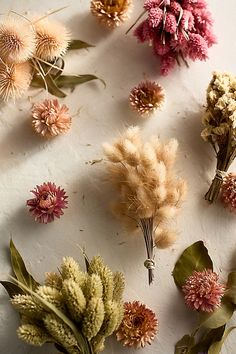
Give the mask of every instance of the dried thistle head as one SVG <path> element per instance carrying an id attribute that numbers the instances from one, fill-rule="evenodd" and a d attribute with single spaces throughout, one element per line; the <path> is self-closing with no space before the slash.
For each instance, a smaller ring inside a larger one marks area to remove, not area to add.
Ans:
<path id="1" fill-rule="evenodd" d="M 142 82 L 137 86 L 136 86 L 131 90 L 129 98 L 130 103 L 133 109 L 141 115 L 146 117 L 152 113 L 157 109 L 161 108 L 163 104 L 165 98 L 165 94 L 163 88 L 158 84 L 157 83 L 147 80 L 143 82 Z"/>
<path id="2" fill-rule="evenodd" d="M 66 52 L 69 44 L 70 38 L 70 34 L 67 28 L 59 22 L 49 20 L 48 18 L 36 20 L 34 25 L 36 34 L 36 48 L 35 55 L 41 59 L 48 61 L 52 61 L 59 57 L 63 56 Z"/>
<path id="3" fill-rule="evenodd" d="M 0 61 L 0 98 L 7 102 L 10 98 L 14 100 L 21 97 L 25 94 L 29 87 L 32 78 L 31 71 L 31 66 L 29 62 L 26 62 L 18 64 L 7 64 Z"/>
<path id="4" fill-rule="evenodd" d="M 129 16 L 129 12 L 131 5 L 131 0 L 92 0 L 91 3 L 91 12 L 101 23 L 110 28 L 112 28 L 120 26 L 123 22 L 127 20 Z"/>
<path id="5" fill-rule="evenodd" d="M 20 63 L 28 60 L 33 54 L 35 47 L 35 33 L 33 27 L 30 22 L 23 19 L 16 18 L 11 16 L 12 17 L 7 17 L 4 21 L 0 23 L 0 52 L 1 58 L 5 61 L 9 63 Z"/>

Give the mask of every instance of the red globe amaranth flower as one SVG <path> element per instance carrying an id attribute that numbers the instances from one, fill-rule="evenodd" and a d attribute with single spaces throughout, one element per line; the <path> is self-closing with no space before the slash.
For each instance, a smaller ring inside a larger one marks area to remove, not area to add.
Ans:
<path id="1" fill-rule="evenodd" d="M 128 302 L 124 303 L 124 316 L 120 326 L 116 334 L 117 340 L 122 342 L 124 346 L 139 348 L 151 343 L 157 333 L 158 323 L 155 313 L 150 309 L 143 304 L 138 301 Z"/>
<path id="2" fill-rule="evenodd" d="M 148 17 L 135 29 L 134 34 L 139 42 L 149 42 L 153 48 L 155 55 L 161 58 L 161 75 L 167 75 L 173 69 L 176 64 L 182 61 L 187 65 L 187 59 L 205 61 L 208 57 L 208 48 L 217 42 L 212 30 L 213 21 L 212 16 L 208 9 L 207 4 L 205 0 L 146 0 L 144 4 L 145 9 L 148 13 Z"/>
<path id="3" fill-rule="evenodd" d="M 223 204 L 233 212 L 236 212 L 236 174 L 230 173 L 229 175 L 224 178 L 224 181 L 221 190 L 221 200 Z"/>
<path id="4" fill-rule="evenodd" d="M 209 269 L 202 271 L 194 271 L 191 276 L 187 279 L 182 289 L 184 296 L 185 302 L 188 307 L 193 310 L 205 312 L 213 312 L 216 308 L 220 306 L 222 297 L 223 297 L 225 290 L 225 286 L 218 282 L 219 277 L 216 273 Z"/>
<path id="5" fill-rule="evenodd" d="M 27 200 L 26 204 L 30 207 L 29 211 L 34 217 L 37 222 L 46 224 L 53 221 L 55 217 L 59 218 L 64 214 L 63 209 L 67 208 L 68 201 L 67 200 L 68 197 L 65 192 L 61 187 L 57 187 L 54 183 L 48 182 L 43 184 L 39 186 L 37 185 L 35 189 L 31 191 L 34 194 L 35 198 Z"/>

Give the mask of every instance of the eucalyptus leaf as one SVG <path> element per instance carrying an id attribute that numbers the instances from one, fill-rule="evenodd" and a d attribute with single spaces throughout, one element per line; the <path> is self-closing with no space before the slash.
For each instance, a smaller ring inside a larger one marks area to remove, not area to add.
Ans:
<path id="1" fill-rule="evenodd" d="M 202 271 L 205 269 L 213 269 L 213 264 L 207 249 L 204 245 L 203 241 L 198 241 L 187 248 L 182 254 L 176 264 L 173 271 L 173 275 L 175 283 L 178 287 L 182 287 L 189 276 L 195 271 Z"/>
<path id="2" fill-rule="evenodd" d="M 95 46 L 80 40 L 72 40 L 69 45 L 68 50 L 70 50 L 85 49 L 91 47 L 95 47 Z"/>
<path id="3" fill-rule="evenodd" d="M 105 82 L 101 79 L 94 75 L 86 74 L 82 75 L 62 75 L 56 79 L 56 83 L 59 88 L 69 88 L 73 89 L 76 87 L 74 86 L 80 85 L 87 82 L 94 80 L 98 80 L 102 81 L 105 86 Z"/>
<path id="4" fill-rule="evenodd" d="M 224 297 L 221 302 L 221 303 L 220 307 L 215 310 L 214 312 L 210 313 L 200 313 L 199 316 L 199 324 L 204 327 L 214 329 L 212 328 L 217 328 L 226 324 L 231 317 L 232 317 L 234 310 L 234 305 L 225 297 Z"/>
<path id="5" fill-rule="evenodd" d="M 22 283 L 32 290 L 35 290 L 39 285 L 32 276 L 27 270 L 24 262 L 20 254 L 16 248 L 11 238 L 10 243 L 11 265 L 14 273 L 18 281 Z"/>
<path id="6" fill-rule="evenodd" d="M 0 281 L 0 282 L 8 293 L 8 296 L 9 294 L 10 298 L 12 298 L 16 295 L 20 294 L 24 294 L 23 290 L 17 285 L 11 282 L 7 281 Z"/>
<path id="7" fill-rule="evenodd" d="M 211 345 L 217 341 L 220 341 L 222 338 L 224 334 L 225 329 L 225 325 L 220 327 L 206 331 L 204 331 L 204 333 L 200 338 L 197 344 L 196 343 L 192 349 L 191 347 L 191 350 L 189 354 L 196 354 L 203 353 L 207 353 Z"/>
<path id="8" fill-rule="evenodd" d="M 222 339 L 221 340 L 214 343 L 213 343 L 209 349 L 208 354 L 220 354 L 222 347 L 229 334 L 236 328 L 235 326 L 233 327 L 231 327 L 225 331 L 225 333 Z"/>
<path id="9" fill-rule="evenodd" d="M 193 336 L 187 335 L 185 335 L 181 340 L 176 343 L 175 348 L 175 354 L 189 354 L 191 349 L 194 345 L 195 344 L 195 340 Z"/>
<path id="10" fill-rule="evenodd" d="M 226 288 L 227 289 L 226 294 L 225 296 L 230 299 L 231 302 L 235 305 L 236 305 L 236 271 L 232 271 L 234 272 L 229 273 Z"/>
<path id="11" fill-rule="evenodd" d="M 66 95 L 58 86 L 56 82 L 58 82 L 57 81 L 53 79 L 53 78 L 50 74 L 46 76 L 45 75 L 45 79 L 48 87 L 49 94 L 50 93 L 55 96 L 59 98 L 63 98 L 67 96 Z M 59 79 L 61 76 L 58 77 L 58 78 Z"/>

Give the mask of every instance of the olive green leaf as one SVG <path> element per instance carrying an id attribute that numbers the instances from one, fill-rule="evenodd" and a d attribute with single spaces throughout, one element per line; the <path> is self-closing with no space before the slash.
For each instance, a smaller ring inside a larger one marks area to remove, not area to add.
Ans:
<path id="1" fill-rule="evenodd" d="M 72 40 L 69 45 L 68 50 L 70 50 L 85 49 L 91 47 L 95 47 L 95 46 L 80 40 Z"/>
<path id="2" fill-rule="evenodd" d="M 209 347 L 214 343 L 221 340 L 224 334 L 225 329 L 225 325 L 214 329 L 213 329 L 205 331 L 203 335 L 200 338 L 197 344 L 194 345 L 189 354 L 199 354 L 200 352 L 204 353 L 208 351 Z"/>
<path id="3" fill-rule="evenodd" d="M 202 271 L 205 269 L 213 269 L 213 264 L 207 249 L 204 245 L 203 241 L 198 241 L 187 248 L 182 254 L 177 262 L 175 266 L 172 274 L 175 282 L 178 287 L 182 287 L 189 276 L 195 271 Z"/>
<path id="4" fill-rule="evenodd" d="M 35 279 L 31 276 L 27 270 L 24 262 L 20 254 L 16 248 L 11 238 L 10 242 L 10 246 L 11 262 L 12 268 L 17 280 L 25 285 L 30 289 L 35 290 L 39 285 L 39 283 L 35 281 Z"/>
<path id="5" fill-rule="evenodd" d="M 225 296 L 230 299 L 231 302 L 235 305 L 236 305 L 236 271 L 234 271 L 230 273 L 229 272 L 228 279 L 226 287 L 226 294 Z"/>
<path id="6" fill-rule="evenodd" d="M 62 98 L 66 97 L 66 95 L 57 85 L 54 78 L 50 75 L 49 74 L 43 78 L 45 79 L 43 81 L 42 77 L 40 77 L 35 75 L 32 79 L 31 82 L 31 87 L 36 88 L 41 88 L 46 89 L 47 87 L 48 92 L 57 97 Z"/>
<path id="7" fill-rule="evenodd" d="M 23 290 L 17 285 L 8 281 L 0 281 L 0 282 L 8 293 L 8 296 L 9 294 L 10 298 L 12 298 L 16 295 L 20 294 L 24 294 Z"/>
<path id="8" fill-rule="evenodd" d="M 224 335 L 221 340 L 214 343 L 213 343 L 209 349 L 208 354 L 220 354 L 222 347 L 229 334 L 236 328 L 235 326 L 233 327 L 231 327 L 225 331 Z"/>
<path id="9" fill-rule="evenodd" d="M 194 337 L 189 335 L 185 335 L 181 340 L 176 343 L 175 348 L 175 354 L 189 354 L 191 349 L 194 345 L 195 341 Z"/>
<path id="10" fill-rule="evenodd" d="M 59 88 L 69 88 L 74 89 L 75 87 L 75 86 L 94 80 L 100 80 L 104 85 L 105 87 L 105 82 L 101 79 L 94 75 L 86 74 L 82 75 L 63 75 L 59 76 L 56 80 L 56 83 Z"/>
<path id="11" fill-rule="evenodd" d="M 215 310 L 214 312 L 210 313 L 200 313 L 199 316 L 199 325 L 207 328 L 217 328 L 226 324 L 231 317 L 232 317 L 234 310 L 234 305 L 225 297 L 224 297 L 221 302 L 221 303 L 220 307 Z"/>

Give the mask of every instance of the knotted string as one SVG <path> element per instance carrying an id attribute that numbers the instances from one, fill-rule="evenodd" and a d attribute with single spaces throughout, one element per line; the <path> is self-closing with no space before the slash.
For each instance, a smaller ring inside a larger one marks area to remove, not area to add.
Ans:
<path id="1" fill-rule="evenodd" d="M 227 173 L 224 171 L 222 171 L 218 169 L 217 168 L 215 178 L 221 181 L 223 181 L 223 180 Z"/>
<path id="2" fill-rule="evenodd" d="M 155 268 L 155 263 L 153 259 L 147 259 L 146 261 L 145 259 L 144 266 L 149 270 L 154 270 Z"/>

